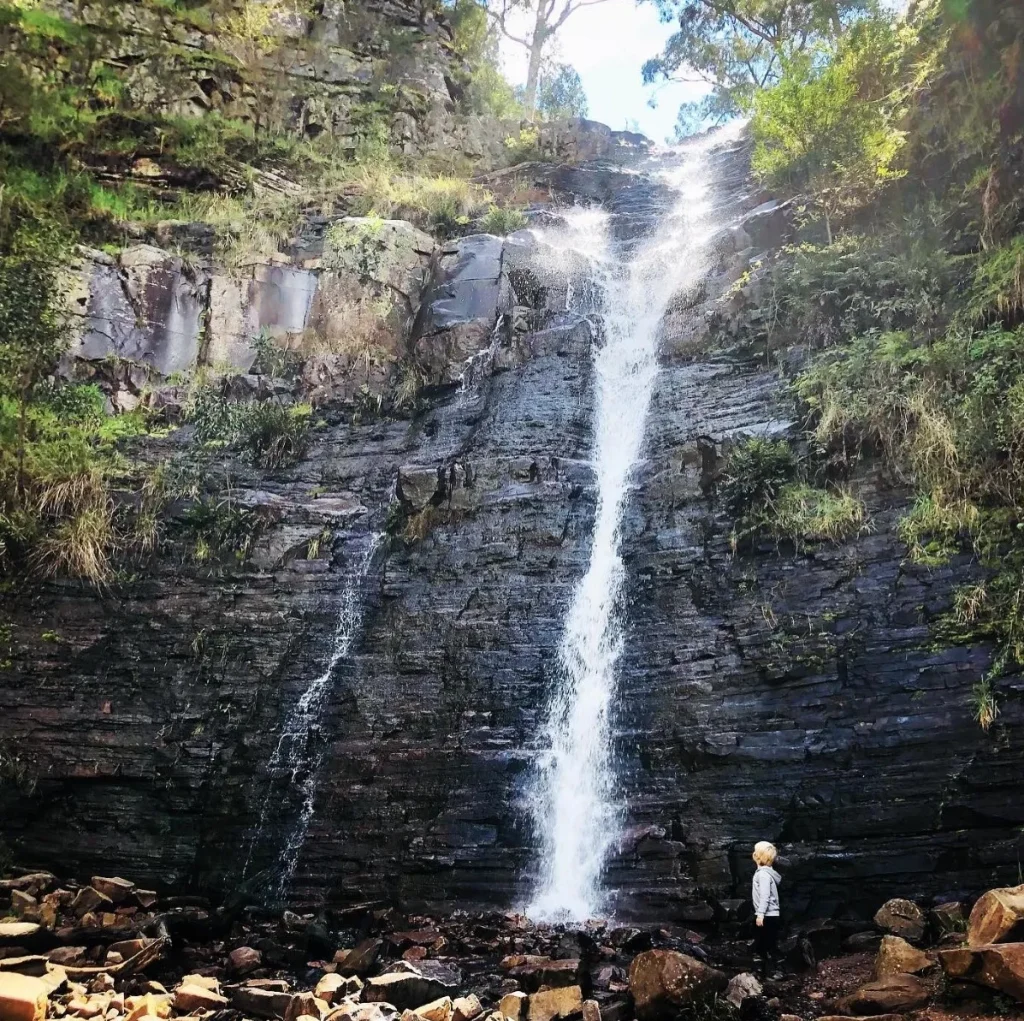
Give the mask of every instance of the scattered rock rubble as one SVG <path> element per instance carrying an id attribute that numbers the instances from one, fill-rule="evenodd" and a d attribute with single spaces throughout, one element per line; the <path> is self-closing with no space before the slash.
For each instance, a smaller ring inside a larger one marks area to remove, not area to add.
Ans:
<path id="1" fill-rule="evenodd" d="M 913 1012 L 934 1020 L 944 1001 L 955 1000 L 958 1017 L 984 1015 L 995 994 L 1024 1003 L 1024 942 L 1007 942 L 1024 923 L 1024 886 L 990 891 L 977 901 L 967 922 L 958 903 L 940 904 L 927 912 L 909 900 L 890 901 L 877 912 L 874 927 L 817 919 L 784 943 L 787 975 L 762 983 L 751 971 L 750 942 L 735 921 L 713 936 L 671 927 L 650 930 L 592 922 L 578 930 L 532 924 L 520 915 L 454 916 L 443 920 L 406 916 L 381 903 L 302 916 L 226 904 L 215 907 L 203 897 L 161 896 L 119 877 L 93 877 L 87 885 L 63 884 L 46 871 L 0 880 L 0 897 L 10 897 L 10 913 L 0 920 L 0 1021 L 42 1021 L 47 1018 L 89 1021 L 162 1021 L 182 1016 L 217 1021 L 666 1021 L 686 1015 L 744 1021 L 847 1021 L 852 1018 L 895 1021 Z M 815 961 L 846 954 L 864 973 L 843 988 L 815 986 Z"/>

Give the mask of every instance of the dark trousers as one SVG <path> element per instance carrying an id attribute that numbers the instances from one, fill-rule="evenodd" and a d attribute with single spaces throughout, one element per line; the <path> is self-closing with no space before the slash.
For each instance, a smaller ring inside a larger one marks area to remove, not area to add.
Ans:
<path id="1" fill-rule="evenodd" d="M 765 916 L 762 926 L 755 926 L 754 952 L 760 959 L 760 967 L 763 975 L 767 972 L 770 962 L 776 960 L 778 956 L 778 945 L 780 934 L 781 925 L 779 916 Z"/>

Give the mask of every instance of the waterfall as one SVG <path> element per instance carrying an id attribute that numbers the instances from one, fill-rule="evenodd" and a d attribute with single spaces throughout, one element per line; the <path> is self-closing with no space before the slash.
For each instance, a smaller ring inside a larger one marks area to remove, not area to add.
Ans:
<path id="1" fill-rule="evenodd" d="M 606 902 L 601 882 L 605 862 L 620 833 L 624 809 L 616 798 L 611 721 L 617 667 L 624 641 L 622 594 L 625 574 L 620 552 L 621 524 L 632 472 L 641 455 L 647 414 L 657 376 L 660 327 L 673 298 L 694 288 L 703 276 L 707 259 L 709 198 L 705 155 L 715 136 L 680 151 L 680 163 L 662 175 L 674 195 L 672 208 L 649 236 L 626 255 L 619 255 L 611 234 L 609 214 L 599 209 L 570 211 L 566 228 L 542 239 L 568 265 L 583 263 L 590 271 L 570 289 L 570 303 L 577 312 L 599 315 L 604 341 L 594 351 L 595 401 L 592 460 L 597 492 L 596 517 L 587 571 L 575 587 L 558 653 L 557 677 L 542 733 L 538 768 L 530 795 L 530 808 L 541 844 L 540 875 L 526 913 L 542 921 L 582 921 L 600 914 Z"/>
<path id="2" fill-rule="evenodd" d="M 279 858 L 275 892 L 280 896 L 284 895 L 291 880 L 313 816 L 317 786 L 325 755 L 325 744 L 317 739 L 323 715 L 328 708 L 336 668 L 348 654 L 358 636 L 364 609 L 363 584 L 384 537 L 383 533 L 373 533 L 349 574 L 340 600 L 329 660 L 321 673 L 311 681 L 285 720 L 277 745 L 268 762 L 267 771 L 273 784 L 275 774 L 284 769 L 289 776 L 288 789 L 300 798 L 299 812 L 289 830 Z M 261 842 L 271 801 L 269 791 L 262 806 L 260 817 L 250 843 L 242 877 L 247 873 L 254 852 Z"/>

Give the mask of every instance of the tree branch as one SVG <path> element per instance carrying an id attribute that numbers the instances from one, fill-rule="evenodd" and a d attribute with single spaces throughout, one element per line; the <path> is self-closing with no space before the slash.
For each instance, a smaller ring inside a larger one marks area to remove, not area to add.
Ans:
<path id="1" fill-rule="evenodd" d="M 560 15 L 550 26 L 551 30 L 550 34 L 554 34 L 563 25 L 570 15 L 580 8 L 592 6 L 602 3 L 607 2 L 607 0 L 576 0 L 576 2 L 569 0 Z M 551 5 L 553 10 L 554 4 Z"/>
<path id="2" fill-rule="evenodd" d="M 506 23 L 507 18 L 512 5 L 508 0 L 502 0 L 500 11 L 496 12 L 492 10 L 489 3 L 484 3 L 484 8 L 485 12 L 507 38 L 530 50 L 530 43 L 526 38 L 516 35 L 509 30 Z"/>

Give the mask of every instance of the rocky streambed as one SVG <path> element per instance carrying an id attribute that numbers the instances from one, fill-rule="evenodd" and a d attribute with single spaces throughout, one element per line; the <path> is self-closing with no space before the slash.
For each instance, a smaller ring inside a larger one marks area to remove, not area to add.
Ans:
<path id="1" fill-rule="evenodd" d="M 148 891 L 118 877 L 94 877 L 87 883 L 63 883 L 50 873 L 35 872 L 0 881 L 1 895 L 11 903 L 0 923 L 0 1021 L 42 1021 L 43 1017 L 114 1021 L 192 1017 L 231 1021 L 300 1021 L 665 1021 L 677 1017 L 786 1021 L 827 1017 L 896 1018 L 982 1017 L 1020 1012 L 1024 997 L 1024 942 L 1024 886 L 989 891 L 972 906 L 951 902 L 926 910 L 910 900 L 892 900 L 880 908 L 871 924 L 818 921 L 794 928 L 782 942 L 783 964 L 763 985 L 752 973 L 751 920 L 742 914 L 696 930 L 673 926 L 631 926 L 596 920 L 578 928 L 535 924 L 516 913 L 432 917 L 406 914 L 382 903 L 314 913 L 272 912 L 237 899 L 214 905 L 202 897 Z"/>

